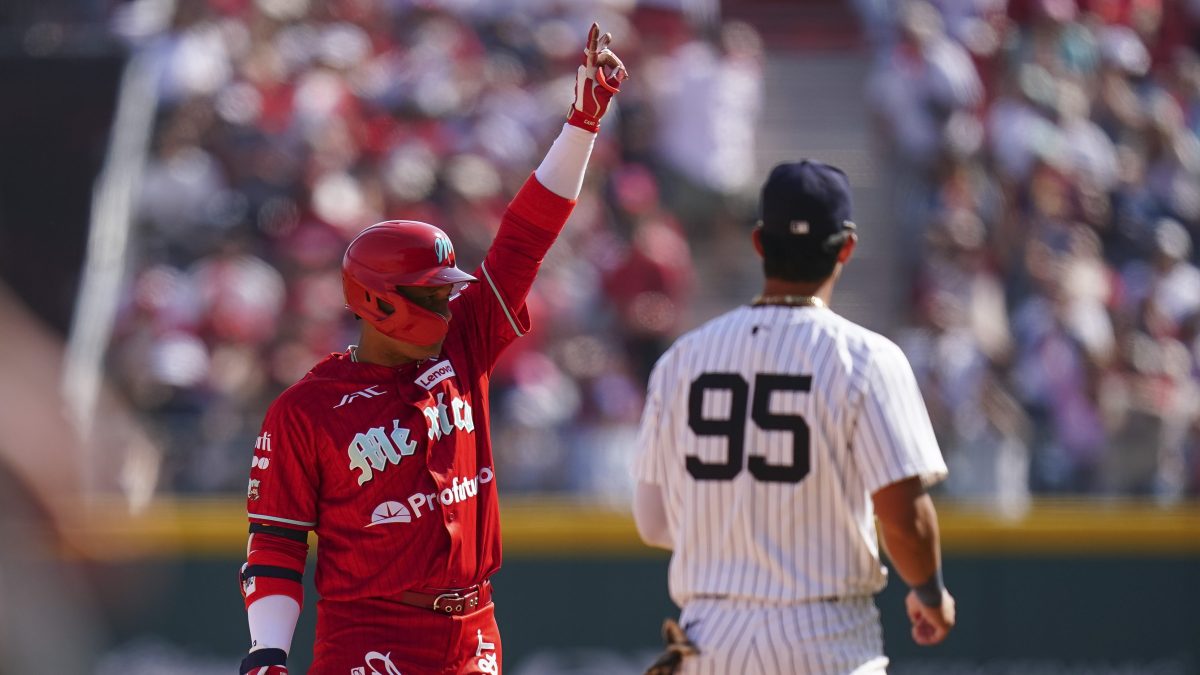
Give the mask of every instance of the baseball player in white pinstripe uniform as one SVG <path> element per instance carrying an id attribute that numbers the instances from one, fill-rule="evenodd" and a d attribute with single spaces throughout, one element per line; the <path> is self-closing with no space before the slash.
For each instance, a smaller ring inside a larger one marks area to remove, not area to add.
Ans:
<path id="1" fill-rule="evenodd" d="M 886 570 L 880 563 L 875 517 L 894 568 L 912 589 L 906 601 L 914 641 L 925 646 L 941 642 L 955 622 L 955 602 L 942 583 L 937 515 L 926 488 L 948 474 L 907 357 L 892 341 L 838 316 L 827 307 L 834 286 L 857 241 L 850 211 L 850 189 L 844 173 L 828 165 L 808 161 L 777 165 L 762 189 L 762 221 L 752 237 L 765 265 L 763 295 L 681 337 L 661 358 L 651 375 L 633 472 L 636 479 L 635 520 L 644 542 L 674 551 L 669 566 L 669 595 L 682 608 L 680 625 L 664 627 L 671 649 L 649 672 L 714 674 L 883 673 L 887 665 L 874 596 L 886 585 Z"/>

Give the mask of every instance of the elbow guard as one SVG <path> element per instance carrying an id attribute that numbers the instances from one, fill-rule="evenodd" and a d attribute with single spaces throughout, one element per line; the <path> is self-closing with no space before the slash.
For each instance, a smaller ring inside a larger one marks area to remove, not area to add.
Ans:
<path id="1" fill-rule="evenodd" d="M 260 598 L 275 595 L 283 595 L 294 599 L 298 605 L 303 606 L 303 592 L 302 579 L 308 551 L 307 532 L 289 528 L 251 523 L 247 561 L 241 568 L 240 577 L 241 592 L 247 608 Z"/>

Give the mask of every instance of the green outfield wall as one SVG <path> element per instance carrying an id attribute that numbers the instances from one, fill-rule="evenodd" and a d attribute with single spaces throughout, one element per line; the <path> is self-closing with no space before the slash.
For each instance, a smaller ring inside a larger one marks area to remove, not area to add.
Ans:
<path id="1" fill-rule="evenodd" d="M 1001 519 L 980 510 L 945 505 L 941 508 L 946 557 L 944 574 L 959 603 L 959 626 L 943 646 L 919 649 L 908 638 L 901 585 L 894 581 L 879 598 L 892 673 L 1121 673 L 1189 675 L 1200 672 L 1200 508 L 1194 505 L 1166 510 L 1135 504 L 1040 503 L 1022 519 Z M 509 501 L 502 506 L 506 537 L 505 565 L 495 578 L 497 606 L 509 675 L 635 673 L 655 651 L 660 621 L 677 612 L 665 593 L 666 555 L 639 545 L 628 514 L 569 503 Z M 247 642 L 245 624 L 235 580 L 244 552 L 244 521 L 238 504 L 214 501 L 160 505 L 144 520 L 91 528 L 90 543 L 78 554 L 95 580 L 108 649 L 118 654 L 148 644 L 167 645 L 178 654 L 210 664 L 235 663 Z M 305 672 L 313 633 L 315 596 L 311 586 L 295 644 L 292 672 Z"/>

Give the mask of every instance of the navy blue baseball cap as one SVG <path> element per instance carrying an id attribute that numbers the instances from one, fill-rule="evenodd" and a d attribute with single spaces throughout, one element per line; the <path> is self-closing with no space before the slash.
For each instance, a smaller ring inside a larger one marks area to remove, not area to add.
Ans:
<path id="1" fill-rule="evenodd" d="M 836 167 L 823 163 L 804 160 L 798 162 L 778 164 L 771 172 L 761 191 L 761 226 L 768 241 L 808 244 L 813 248 L 829 253 L 835 252 L 845 240 L 848 233 L 857 229 L 851 217 L 851 199 L 849 182 L 844 172 Z"/>

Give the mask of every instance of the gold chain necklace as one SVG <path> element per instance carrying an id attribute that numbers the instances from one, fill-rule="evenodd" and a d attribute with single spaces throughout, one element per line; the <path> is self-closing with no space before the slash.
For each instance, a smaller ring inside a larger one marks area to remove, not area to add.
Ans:
<path id="1" fill-rule="evenodd" d="M 816 296 L 804 295 L 758 295 L 750 304 L 755 307 L 760 306 L 772 305 L 793 306 L 808 306 L 818 308 L 825 308 L 826 305 L 822 299 Z"/>

